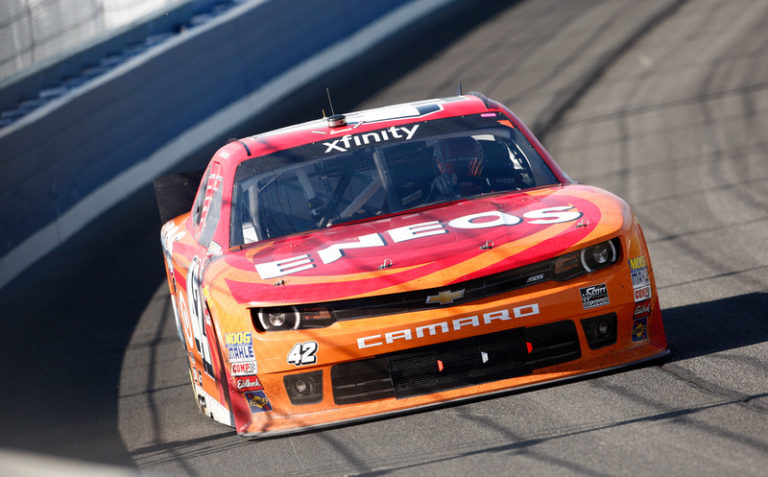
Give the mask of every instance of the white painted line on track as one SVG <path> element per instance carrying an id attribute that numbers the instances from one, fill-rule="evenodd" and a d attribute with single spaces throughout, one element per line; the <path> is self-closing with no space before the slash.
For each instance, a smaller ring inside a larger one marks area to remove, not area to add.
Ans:
<path id="1" fill-rule="evenodd" d="M 147 475 L 136 470 L 127 468 L 103 464 L 97 464 L 83 461 L 40 454 L 13 450 L 6 448 L 0 450 L 0 475 L 19 477 L 40 477 L 47 476 L 70 477 L 94 477 L 98 476 L 111 477 L 123 477 Z"/>

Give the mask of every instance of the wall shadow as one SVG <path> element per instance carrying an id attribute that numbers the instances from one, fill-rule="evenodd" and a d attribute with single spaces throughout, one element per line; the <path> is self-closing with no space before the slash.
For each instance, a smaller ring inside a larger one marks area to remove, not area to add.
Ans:
<path id="1" fill-rule="evenodd" d="M 163 260 L 159 238 L 159 219 L 152 190 L 147 187 L 114 208 L 36 264 L 0 291 L 0 307 L 4 329 L 0 336 L 0 382 L 4 383 L 0 398 L 3 425 L 0 432 L 0 446 L 23 448 L 30 451 L 125 465 L 132 465 L 118 434 L 116 425 L 118 386 L 123 356 L 139 317 L 164 278 Z"/>
<path id="2" fill-rule="evenodd" d="M 151 185 L 146 186 L 102 215 L 54 251 L 44 257 L 0 291 L 0 307 L 4 329 L 0 334 L 0 380 L 4 384 L 0 396 L 0 446 L 127 466 L 134 466 L 117 430 L 117 401 L 122 360 L 139 317 L 165 277 L 159 237 L 160 222 Z M 257 117 L 189 157 L 173 171 L 195 170 L 205 166 L 211 155 L 231 137 L 240 137 L 319 117 L 322 108 L 326 108 L 325 87 L 330 87 L 337 110 L 349 110 L 501 11 L 518 2 L 507 0 L 491 0 L 477 4 L 461 2 L 417 23 L 365 56 L 326 74 L 287 99 L 273 112 Z"/>

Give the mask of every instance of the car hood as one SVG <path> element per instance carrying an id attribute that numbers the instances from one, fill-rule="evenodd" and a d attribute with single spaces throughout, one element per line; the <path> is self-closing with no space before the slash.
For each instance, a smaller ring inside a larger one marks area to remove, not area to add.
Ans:
<path id="1" fill-rule="evenodd" d="M 411 213 L 357 223 L 340 225 L 303 234 L 257 243 L 243 249 L 224 252 L 220 258 L 212 261 L 205 274 L 209 289 L 229 295 L 237 302 L 256 306 L 318 302 L 387 294 L 444 286 L 544 260 L 616 236 L 631 219 L 629 208 L 620 198 L 597 188 L 579 185 L 566 185 L 460 201 Z"/>

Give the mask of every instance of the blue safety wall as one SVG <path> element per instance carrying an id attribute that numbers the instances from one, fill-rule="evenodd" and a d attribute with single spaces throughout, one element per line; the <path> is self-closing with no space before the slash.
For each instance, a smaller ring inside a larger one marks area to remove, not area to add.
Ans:
<path id="1" fill-rule="evenodd" d="M 256 0 L 240 4 L 210 22 L 178 32 L 163 42 L 0 130 L 0 257 L 7 254 L 36 232 L 54 221 L 89 193 L 223 107 L 250 93 L 283 72 L 411 0 L 274 0 L 262 2 Z M 27 78 L 27 85 L 6 84 L 1 92 L 5 103 L 12 94 L 17 94 L 36 80 Z M 52 72 L 48 71 L 44 87 L 51 87 Z"/>

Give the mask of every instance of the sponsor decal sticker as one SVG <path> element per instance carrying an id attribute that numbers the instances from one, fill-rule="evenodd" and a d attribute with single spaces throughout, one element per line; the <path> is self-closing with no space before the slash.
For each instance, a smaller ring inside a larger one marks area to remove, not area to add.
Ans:
<path id="1" fill-rule="evenodd" d="M 648 268 L 646 258 L 642 256 L 631 258 L 628 262 L 630 270 L 634 293 L 634 301 L 637 302 L 646 300 L 651 298 L 650 278 L 648 272 Z"/>
<path id="2" fill-rule="evenodd" d="M 643 317 L 634 319 L 632 331 L 632 341 L 634 342 L 643 341 L 648 339 L 647 330 L 647 317 Z"/>
<path id="3" fill-rule="evenodd" d="M 240 362 L 251 361 L 255 358 L 252 345 L 252 336 L 250 332 L 238 332 L 234 333 L 229 333 L 225 334 L 225 342 L 227 349 L 230 362 Z"/>
<path id="4" fill-rule="evenodd" d="M 332 243 L 327 247 L 311 254 L 305 254 L 282 258 L 276 261 L 256 263 L 254 266 L 262 279 L 271 279 L 313 269 L 320 265 L 326 265 L 343 259 L 345 250 L 383 247 L 448 233 L 451 229 L 464 230 L 472 230 L 499 227 L 513 227 L 522 223 L 534 225 L 550 225 L 575 221 L 583 215 L 573 206 L 557 206 L 532 210 L 525 213 L 520 217 L 496 210 L 477 213 L 455 218 L 447 222 L 439 221 L 432 221 L 391 229 L 383 233 L 376 233 L 359 236 L 352 240 L 339 243 Z"/>
<path id="5" fill-rule="evenodd" d="M 650 285 L 643 287 L 634 289 L 634 301 L 639 302 L 647 300 L 651 298 L 651 289 Z"/>
<path id="6" fill-rule="evenodd" d="M 647 262 L 644 256 L 640 256 L 631 259 L 628 261 L 631 270 L 639 270 L 647 267 Z"/>
<path id="7" fill-rule="evenodd" d="M 254 360 L 250 361 L 232 363 L 231 368 L 231 372 L 232 376 L 248 376 L 257 374 L 257 362 Z"/>
<path id="8" fill-rule="evenodd" d="M 580 289 L 582 299 L 583 307 L 586 310 L 609 304 L 609 298 L 606 284 L 597 285 Z"/>
<path id="9" fill-rule="evenodd" d="M 249 406 L 252 413 L 267 412 L 272 411 L 272 407 L 269 400 L 263 391 L 256 391 L 254 392 L 248 392 L 244 393 L 245 398 Z"/>
<path id="10" fill-rule="evenodd" d="M 638 257 L 638 258 L 630 260 L 629 261 L 633 287 L 640 287 L 645 286 L 650 284 L 650 281 L 648 273 L 648 269 L 646 264 L 645 257 Z M 639 266 L 638 263 L 642 263 L 644 265 Z M 638 260 L 642 259 L 642 261 Z"/>
<path id="11" fill-rule="evenodd" d="M 650 300 L 649 300 L 642 302 L 635 305 L 633 316 L 636 316 L 650 313 Z"/>
<path id="12" fill-rule="evenodd" d="M 209 376 L 214 377 L 214 373 L 206 324 L 211 322 L 203 296 L 202 277 L 202 261 L 199 256 L 195 256 L 190 263 L 187 275 L 187 290 L 188 310 L 190 314 L 192 331 L 194 338 L 194 347 L 198 352 L 203 363 L 204 370 Z"/>
<path id="13" fill-rule="evenodd" d="M 202 386 L 203 384 L 203 380 L 202 373 L 200 373 L 194 365 L 191 368 L 192 379 L 194 384 L 198 386 Z"/>
<path id="14" fill-rule="evenodd" d="M 248 391 L 263 390 L 263 387 L 259 380 L 257 376 L 247 376 L 240 378 L 234 379 L 236 388 L 239 391 Z"/>
<path id="15" fill-rule="evenodd" d="M 338 139 L 322 143 L 326 148 L 324 153 L 339 152 L 347 152 L 350 148 L 363 146 L 375 143 L 386 142 L 395 139 L 411 140 L 419 127 L 419 124 L 414 124 L 410 129 L 407 125 L 403 126 L 393 126 L 388 128 L 355 135 L 345 135 Z"/>
<path id="16" fill-rule="evenodd" d="M 287 358 L 287 362 L 296 366 L 300 366 L 314 364 L 317 362 L 317 358 L 316 354 L 318 350 L 318 344 L 312 340 L 308 342 L 300 343 L 295 344 L 289 353 Z"/>

